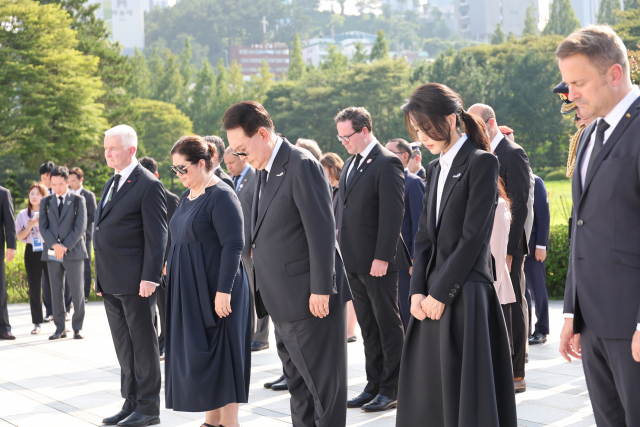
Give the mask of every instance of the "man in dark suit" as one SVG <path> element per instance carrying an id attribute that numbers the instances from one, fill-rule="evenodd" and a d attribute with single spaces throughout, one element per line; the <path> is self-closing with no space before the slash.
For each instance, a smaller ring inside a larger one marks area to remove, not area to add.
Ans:
<path id="1" fill-rule="evenodd" d="M 47 263 L 51 286 L 54 322 L 56 326 L 56 332 L 48 338 L 54 340 L 66 337 L 64 297 L 64 289 L 68 286 L 74 302 L 74 312 L 72 320 L 74 339 L 84 339 L 82 329 L 85 311 L 84 278 L 84 261 L 87 257 L 85 238 L 87 218 L 87 212 L 85 199 L 69 190 L 69 170 L 62 165 L 53 169 L 50 176 L 54 194 L 43 198 L 40 205 L 39 220 L 39 227 L 44 243 L 44 248 L 41 259 Z"/>
<path id="2" fill-rule="evenodd" d="M 263 106 L 252 100 L 233 105 L 225 114 L 222 121 L 230 144 L 237 156 L 246 157 L 249 164 L 259 171 L 260 176 L 252 207 L 252 233 L 251 242 L 256 303 L 260 317 L 270 313 L 277 333 L 277 346 L 291 397 L 291 410 L 293 425 L 300 427 L 343 427 L 346 423 L 347 378 L 346 319 L 346 302 L 352 299 L 335 236 L 335 223 L 332 210 L 331 187 L 322 167 L 308 151 L 292 145 L 285 139 L 276 135 L 271 118 Z"/>
<path id="3" fill-rule="evenodd" d="M 165 326 L 166 292 L 164 287 L 160 286 L 157 289 L 157 304 L 159 316 L 158 322 L 160 330 L 158 336 L 160 360 L 164 359 Z M 178 205 L 180 198 L 176 195 L 165 188 L 165 193 L 167 204 L 167 225 L 169 224 Z M 140 165 L 146 169 L 159 179 L 158 167 L 157 162 L 152 158 L 148 157 L 144 157 L 139 160 Z M 171 235 L 168 231 L 167 244 L 164 258 L 163 269 L 163 276 L 166 276 L 166 263 L 171 243 Z"/>
<path id="4" fill-rule="evenodd" d="M 92 284 L 91 259 L 91 251 L 93 235 L 93 231 L 95 216 L 95 212 L 97 205 L 95 195 L 93 192 L 83 187 L 84 175 L 83 171 L 78 166 L 69 170 L 69 184 L 71 191 L 78 195 L 84 197 L 86 203 L 87 219 L 85 238 L 86 249 L 88 256 L 85 260 L 84 267 L 84 288 L 85 302 L 87 302 Z"/>
<path id="5" fill-rule="evenodd" d="M 2 244 L 1 248 L 5 253 L 0 254 L 0 340 L 14 340 L 15 336 L 11 332 L 11 326 L 9 322 L 7 286 L 5 270 L 5 257 L 7 263 L 11 262 L 15 256 L 16 248 L 16 232 L 14 210 L 10 191 L 3 187 L 0 187 L 0 241 Z M 6 241 L 6 250 L 4 249 Z"/>
<path id="6" fill-rule="evenodd" d="M 121 370 L 121 394 L 125 401 L 122 410 L 113 416 L 104 419 L 103 424 L 116 424 L 127 427 L 140 427 L 159 423 L 161 377 L 157 333 L 154 326 L 156 291 L 161 279 L 167 240 L 167 206 L 165 189 L 159 180 L 139 164 L 135 157 L 137 149 L 137 136 L 134 130 L 126 125 L 120 125 L 106 131 L 104 142 L 105 156 L 108 166 L 116 172 L 106 183 L 96 212 L 94 238 L 96 278 L 96 293 L 104 298 L 105 308 Z"/>
<path id="7" fill-rule="evenodd" d="M 484 104 L 474 104 L 468 111 L 479 116 L 485 121 L 492 151 L 497 157 L 500 165 L 499 176 L 503 181 L 511 204 L 512 219 L 507 248 L 507 265 L 510 271 L 510 276 L 517 302 L 507 305 L 506 309 L 510 311 L 511 329 L 514 351 L 513 359 L 514 385 L 516 392 L 526 392 L 525 371 L 525 364 L 528 339 L 527 310 L 525 294 L 527 289 L 523 271 L 524 259 L 528 252 L 525 224 L 529 215 L 529 209 L 527 205 L 529 198 L 531 183 L 530 169 L 527 155 L 522 147 L 504 136 L 498 128 L 495 113 L 492 107 Z"/>
<path id="8" fill-rule="evenodd" d="M 401 231 L 401 235 L 409 251 L 410 256 L 412 260 L 414 251 L 413 244 L 415 236 L 418 230 L 419 220 L 423 210 L 423 199 L 425 191 L 425 181 L 416 175 L 409 172 L 408 165 L 411 156 L 413 152 L 410 144 L 402 138 L 391 139 L 386 146 L 387 149 L 398 156 L 405 168 L 404 171 L 405 182 L 404 191 L 404 216 Z M 400 270 L 398 284 L 398 301 L 401 316 L 405 332 L 411 315 L 409 300 L 411 274 L 411 270 Z"/>
<path id="9" fill-rule="evenodd" d="M 367 385 L 360 395 L 348 401 L 348 407 L 361 407 L 366 411 L 382 411 L 396 407 L 400 363 L 404 336 L 403 324 L 400 316 L 398 302 L 398 271 L 410 269 L 409 255 L 400 235 L 404 213 L 404 169 L 402 163 L 395 154 L 381 146 L 373 134 L 371 116 L 364 107 L 349 107 L 338 114 L 335 118 L 339 138 L 352 156 L 345 163 L 340 179 L 339 186 L 343 209 L 339 235 L 345 266 L 354 298 L 354 306 L 362 333 L 365 348 Z"/>
<path id="10" fill-rule="evenodd" d="M 534 210 L 532 230 L 529 242 L 529 253 L 525 259 L 524 270 L 526 278 L 527 292 L 526 297 L 529 310 L 528 323 L 530 332 L 532 328 L 532 321 L 531 300 L 534 300 L 537 319 L 533 333 L 529 339 L 529 344 L 541 344 L 546 343 L 549 332 L 549 305 L 546 284 L 546 278 L 545 261 L 549 242 L 550 220 L 550 211 L 547 191 L 543 180 L 534 174 L 535 183 Z"/>
<path id="11" fill-rule="evenodd" d="M 609 26 L 583 27 L 562 41 L 556 52 L 563 80 L 569 87 L 569 100 L 577 103 L 579 116 L 597 118 L 585 129 L 580 138 L 572 181 L 574 212 L 572 239 L 564 302 L 565 321 L 560 338 L 560 353 L 570 362 L 570 356 L 582 359 L 587 385 L 596 423 L 599 427 L 632 426 L 640 425 L 640 314 L 640 283 L 638 276 L 640 265 L 640 148 L 640 89 L 631 82 L 629 61 L 624 43 Z"/>
<path id="12" fill-rule="evenodd" d="M 422 158 L 420 149 L 422 144 L 418 142 L 411 142 L 412 154 L 407 167 L 410 173 L 412 173 L 416 175 L 423 180 L 426 180 L 426 171 L 421 162 Z"/>
<path id="13" fill-rule="evenodd" d="M 228 170 L 232 176 L 233 184 L 242 208 L 244 220 L 244 226 L 245 244 L 242 254 L 244 264 L 247 272 L 251 271 L 253 262 L 251 256 L 251 214 L 256 184 L 256 172 L 247 162 L 246 158 L 239 157 L 233 155 L 233 149 L 229 146 L 224 155 L 224 160 Z M 251 351 L 259 351 L 269 348 L 269 315 L 258 320 L 255 310 L 255 290 L 252 273 L 248 275 L 253 310 L 252 315 L 253 334 L 251 346 Z"/>
<path id="14" fill-rule="evenodd" d="M 213 158 L 214 170 L 214 174 L 220 179 L 231 187 L 234 188 L 233 182 L 230 176 L 222 170 L 221 165 L 220 167 L 222 157 L 225 152 L 225 147 L 224 142 L 221 137 L 215 136 L 207 136 L 203 138 L 208 142 L 210 142 L 214 144 L 216 148 L 216 153 Z"/>

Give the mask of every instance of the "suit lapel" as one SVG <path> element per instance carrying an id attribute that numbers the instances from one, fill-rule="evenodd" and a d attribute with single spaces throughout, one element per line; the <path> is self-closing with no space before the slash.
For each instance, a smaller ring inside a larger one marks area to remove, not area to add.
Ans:
<path id="1" fill-rule="evenodd" d="M 54 218 L 58 221 L 58 225 L 60 222 L 60 216 L 58 210 L 58 197 L 54 192 L 51 196 L 49 208 L 53 213 Z"/>
<path id="2" fill-rule="evenodd" d="M 114 179 L 113 175 L 107 182 L 104 187 L 103 190 L 100 200 L 97 204 L 97 207 L 95 215 L 95 222 L 96 226 L 100 221 L 102 216 L 102 209 L 106 196 L 107 198 L 108 191 Z"/>
<path id="3" fill-rule="evenodd" d="M 596 120 L 588 128 L 584 130 L 580 140 L 578 150 L 576 154 L 576 159 L 574 171 L 573 175 L 576 179 L 577 185 L 575 189 L 576 193 L 572 195 L 574 200 L 580 201 L 583 191 L 581 175 L 582 176 L 581 168 L 582 164 L 582 160 L 586 147 L 589 143 L 591 137 L 595 129 Z"/>
<path id="4" fill-rule="evenodd" d="M 346 180 L 350 165 L 354 160 L 356 156 L 351 156 L 344 165 L 343 172 L 341 175 L 339 183 L 339 192 L 341 200 L 342 201 L 343 205 L 346 200 Z"/>
<path id="5" fill-rule="evenodd" d="M 71 204 L 76 194 L 69 192 L 69 197 L 65 198 L 63 201 L 63 206 L 61 214 L 60 213 L 59 223 L 61 223 L 64 218 L 69 210 L 71 209 Z"/>
<path id="6" fill-rule="evenodd" d="M 352 178 L 347 184 L 345 195 L 344 199 L 346 199 L 358 180 L 363 174 L 370 164 L 373 162 L 380 151 L 380 146 L 378 142 L 373 148 L 369 154 L 362 162 L 360 166 L 354 164 L 354 168 L 358 167 L 354 174 Z"/>
<path id="7" fill-rule="evenodd" d="M 441 168 L 439 162 L 431 169 L 433 170 L 426 172 L 431 174 L 429 187 L 429 201 L 428 205 L 429 209 L 428 213 L 428 229 L 429 235 L 435 243 L 436 237 L 436 217 L 437 195 L 438 182 Z"/>
<path id="8" fill-rule="evenodd" d="M 438 218 L 442 218 L 443 211 L 453 188 L 460 179 L 462 175 L 465 171 L 468 165 L 466 162 L 467 156 L 473 147 L 473 144 L 467 139 L 453 160 L 452 165 L 446 178 L 441 198 Z M 439 221 L 440 224 L 443 221 Z"/>
<path id="9" fill-rule="evenodd" d="M 129 190 L 134 185 L 138 178 L 138 176 L 141 172 L 140 169 L 140 165 L 138 164 L 116 193 L 113 196 L 112 200 L 106 203 L 102 212 L 101 213 L 101 221 L 113 207 Z"/>

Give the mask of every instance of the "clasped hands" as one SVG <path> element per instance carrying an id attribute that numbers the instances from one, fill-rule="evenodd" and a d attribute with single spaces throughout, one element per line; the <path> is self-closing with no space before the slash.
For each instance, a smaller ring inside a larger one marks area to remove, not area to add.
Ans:
<path id="1" fill-rule="evenodd" d="M 414 294 L 411 298 L 411 314 L 417 319 L 421 321 L 425 320 L 427 318 L 434 320 L 440 320 L 445 309 L 446 305 L 437 300 L 430 295 L 426 296 L 422 294 Z"/>
<path id="2" fill-rule="evenodd" d="M 68 250 L 68 249 L 61 244 L 59 243 L 55 243 L 57 244 L 52 245 L 52 249 L 53 249 L 55 253 L 55 257 L 59 260 L 62 260 L 64 255 Z"/>

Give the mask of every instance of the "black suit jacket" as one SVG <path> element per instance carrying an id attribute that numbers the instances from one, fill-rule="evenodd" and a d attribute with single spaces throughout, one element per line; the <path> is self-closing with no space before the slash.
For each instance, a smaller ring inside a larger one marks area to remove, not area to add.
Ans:
<path id="1" fill-rule="evenodd" d="M 405 171 L 404 173 L 405 177 L 404 208 L 404 216 L 402 224 L 401 233 L 403 239 L 412 259 L 414 254 L 413 241 L 418 229 L 420 217 L 423 211 L 423 200 L 425 189 L 425 182 L 418 176 Z"/>
<path id="2" fill-rule="evenodd" d="M 421 166 L 419 170 L 416 173 L 417 176 L 424 180 L 426 180 L 426 172 L 425 168 Z"/>
<path id="3" fill-rule="evenodd" d="M 339 236 L 346 270 L 350 273 L 366 274 L 370 272 L 374 259 L 389 262 L 388 271 L 395 271 L 409 269 L 410 265 L 409 253 L 400 235 L 404 213 L 404 168 L 397 156 L 377 143 L 347 185 L 345 182 L 348 171 L 356 156 L 349 158 L 345 164 L 341 175 L 339 185 L 343 208 Z"/>
<path id="4" fill-rule="evenodd" d="M 113 177 L 108 180 L 103 189 L 101 201 L 96 211 L 94 234 L 94 242 L 96 285 L 97 291 L 112 294 L 138 295 L 141 280 L 160 283 L 167 240 L 167 207 L 165 189 L 159 180 L 147 170 L 138 164 L 110 201 L 103 207 L 109 189 L 113 181 Z"/>
<path id="5" fill-rule="evenodd" d="M 531 183 L 529 173 L 530 170 L 528 157 L 523 148 L 505 137 L 496 147 L 495 152 L 500 165 L 499 174 L 503 181 L 511 204 L 512 220 L 509 235 L 507 250 L 507 254 L 515 257 L 527 255 L 528 251 L 525 229 L 525 224 L 528 214 L 527 202 L 529 198 L 529 192 Z"/>
<path id="6" fill-rule="evenodd" d="M 256 288 L 256 309 L 260 318 L 269 313 L 274 321 L 284 322 L 298 320 L 313 316 L 309 308 L 310 294 L 330 295 L 329 309 L 333 309 L 352 299 L 350 290 L 335 236 L 335 225 L 331 200 L 332 190 L 322 166 L 308 151 L 294 146 L 284 140 L 274 160 L 259 211 L 258 204 L 260 179 L 256 188 L 252 209 L 252 240 L 254 281 Z"/>
<path id="7" fill-rule="evenodd" d="M 550 210 L 547 191 L 543 180 L 539 177 L 534 175 L 535 180 L 534 197 L 534 203 L 533 207 L 534 211 L 534 215 L 531 236 L 529 242 L 529 257 L 534 256 L 536 246 L 543 246 L 548 249 L 549 243 L 550 221 Z"/>
<path id="8" fill-rule="evenodd" d="M 585 322 L 596 336 L 609 339 L 631 339 L 640 320 L 640 107 L 640 99 L 637 99 L 623 116 L 597 155 L 583 187 L 581 180 L 583 155 L 598 121 L 593 122 L 582 134 L 578 148 L 572 187 L 574 210 L 572 240 L 564 302 L 564 313 L 574 313 L 574 331 L 579 334 Z"/>
<path id="9" fill-rule="evenodd" d="M 92 239 L 95 218 L 95 214 L 97 206 L 95 194 L 89 190 L 83 187 L 80 194 L 84 197 L 86 204 L 87 219 L 86 236 L 87 240 Z"/>
<path id="10" fill-rule="evenodd" d="M 231 187 L 233 190 L 234 188 L 233 181 L 229 175 L 223 171 L 221 167 L 214 170 L 214 174 L 225 183 Z"/>
<path id="11" fill-rule="evenodd" d="M 411 281 L 410 295 L 418 294 L 429 295 L 447 305 L 451 304 L 466 281 L 494 282 L 494 271 L 490 248 L 490 241 L 498 198 L 498 162 L 491 153 L 479 149 L 468 139 L 462 146 L 454 159 L 444 185 L 440 206 L 439 221 L 436 227 L 437 190 L 440 171 L 439 159 L 434 160 L 428 165 L 424 207 L 414 245 L 414 263 Z"/>
<path id="12" fill-rule="evenodd" d="M 16 249 L 16 231 L 14 211 L 11 195 L 9 190 L 0 186 L 0 238 L 2 242 L 6 242 L 6 248 L 11 249 Z M 5 245 L 2 245 L 1 249 L 2 259 L 0 262 L 4 262 Z"/>
<path id="13" fill-rule="evenodd" d="M 167 205 L 167 227 L 170 222 L 177 207 L 179 203 L 180 199 L 177 195 L 165 189 L 165 193 Z M 171 235 L 169 230 L 168 232 L 166 249 L 164 259 L 165 263 L 166 262 L 171 244 Z"/>
<path id="14" fill-rule="evenodd" d="M 236 193 L 240 202 L 243 214 L 244 224 L 244 231 L 245 245 L 242 254 L 244 259 L 250 261 L 251 253 L 251 215 L 256 186 L 256 171 L 250 166 L 239 185 L 241 186 Z"/>

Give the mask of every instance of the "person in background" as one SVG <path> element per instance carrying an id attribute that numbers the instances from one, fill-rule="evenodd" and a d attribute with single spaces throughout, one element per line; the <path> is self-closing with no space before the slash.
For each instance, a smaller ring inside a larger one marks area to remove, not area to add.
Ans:
<path id="1" fill-rule="evenodd" d="M 48 275 L 47 263 L 42 260 L 43 240 L 39 230 L 39 216 L 41 199 L 47 195 L 47 189 L 42 183 L 38 182 L 32 184 L 29 189 L 27 207 L 18 213 L 16 221 L 17 239 L 25 243 L 24 263 L 29 289 L 29 295 L 31 315 L 34 326 L 31 334 L 39 334 L 41 331 L 41 325 L 44 321 L 42 305 L 41 290 L 41 284 L 43 272 Z"/>
<path id="2" fill-rule="evenodd" d="M 410 173 L 414 174 L 420 177 L 421 179 L 426 180 L 426 171 L 421 162 L 422 158 L 421 153 L 421 148 L 422 144 L 419 142 L 412 142 L 411 144 L 412 154 L 407 167 Z"/>
<path id="3" fill-rule="evenodd" d="M 87 210 L 87 224 L 85 236 L 85 243 L 88 256 L 85 260 L 84 271 L 84 284 L 85 304 L 88 300 L 92 286 L 91 255 L 94 221 L 97 204 L 95 194 L 83 186 L 84 176 L 84 172 L 78 166 L 69 170 L 69 185 L 72 192 L 85 198 Z"/>
<path id="4" fill-rule="evenodd" d="M 49 161 L 42 164 L 39 169 L 39 172 L 42 184 L 47 188 L 47 195 L 52 195 L 53 193 L 50 180 L 50 175 L 51 171 L 55 168 L 55 162 Z"/>
<path id="5" fill-rule="evenodd" d="M 296 146 L 303 148 L 310 152 L 319 162 L 322 157 L 322 152 L 318 144 L 315 140 L 309 139 L 299 138 L 296 142 Z"/>
<path id="6" fill-rule="evenodd" d="M 16 233 L 14 211 L 11 195 L 9 190 L 0 186 L 0 234 L 1 250 L 5 252 L 0 254 L 0 340 L 14 340 L 15 336 L 11 332 L 11 326 L 9 322 L 8 308 L 7 304 L 8 302 L 7 287 L 5 269 L 5 258 L 7 263 L 11 262 L 15 256 L 16 246 Z"/>
<path id="7" fill-rule="evenodd" d="M 220 179 L 227 184 L 232 188 L 234 188 L 233 182 L 230 176 L 226 173 L 222 169 L 220 165 L 223 158 L 225 152 L 225 148 L 224 141 L 219 137 L 214 135 L 212 136 L 205 136 L 204 140 L 213 144 L 216 148 L 216 154 L 214 155 L 213 162 L 214 174 Z"/>

